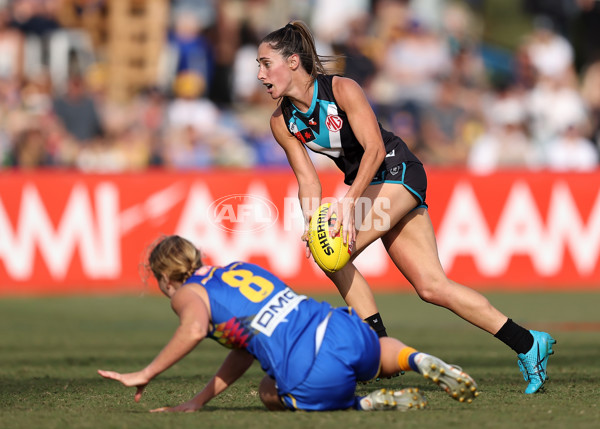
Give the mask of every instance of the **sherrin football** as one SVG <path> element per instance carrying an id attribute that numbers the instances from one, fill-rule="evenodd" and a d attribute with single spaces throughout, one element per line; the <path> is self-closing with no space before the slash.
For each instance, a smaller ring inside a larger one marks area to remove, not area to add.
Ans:
<path id="1" fill-rule="evenodd" d="M 316 210 L 311 219 L 309 226 L 309 238 L 308 242 L 310 250 L 316 263 L 324 270 L 328 272 L 335 272 L 343 268 L 350 258 L 351 254 L 351 250 L 348 245 L 343 243 L 342 230 L 335 238 L 330 235 L 337 216 L 334 213 L 327 223 L 327 214 L 329 209 L 330 203 L 324 203 Z"/>

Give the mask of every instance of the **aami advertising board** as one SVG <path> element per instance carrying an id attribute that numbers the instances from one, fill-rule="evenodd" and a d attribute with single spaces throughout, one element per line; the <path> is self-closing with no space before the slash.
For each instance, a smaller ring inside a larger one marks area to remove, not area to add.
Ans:
<path id="1" fill-rule="evenodd" d="M 291 171 L 250 170 L 246 171 L 208 170 L 185 173 L 154 171 L 133 174 L 97 175 L 52 171 L 28 172 L 6 171 L 0 173 L 0 294 L 67 293 L 139 291 L 143 288 L 140 276 L 145 250 L 160 234 L 179 234 L 193 241 L 204 251 L 206 263 L 220 264 L 238 260 L 246 260 L 264 265 L 297 289 L 306 291 L 333 290 L 332 286 L 313 261 L 304 259 L 304 243 L 300 241 L 303 225 L 297 198 L 297 184 Z M 437 237 L 441 261 L 451 278 L 481 290 L 501 289 L 538 290 L 557 288 L 582 289 L 600 289 L 600 172 L 585 174 L 554 174 L 538 172 L 504 172 L 486 176 L 474 176 L 462 170 L 430 170 L 427 200 Z M 357 258 L 356 264 L 375 290 L 406 290 L 410 287 L 388 258 L 381 244 L 376 243 Z M 322 173 L 323 196 L 342 196 L 346 188 L 337 172 Z"/>

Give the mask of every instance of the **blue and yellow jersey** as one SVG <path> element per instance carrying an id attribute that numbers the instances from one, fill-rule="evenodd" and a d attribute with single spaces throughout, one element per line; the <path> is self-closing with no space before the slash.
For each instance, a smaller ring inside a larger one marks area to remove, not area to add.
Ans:
<path id="1" fill-rule="evenodd" d="M 357 139 L 351 127 L 346 113 L 337 105 L 332 88 L 333 75 L 318 75 L 314 83 L 313 99 L 310 107 L 307 112 L 302 112 L 285 96 L 282 101 L 281 106 L 284 119 L 289 132 L 310 149 L 315 152 L 323 154 L 331 158 L 345 175 L 344 183 L 351 185 L 355 178 L 363 155 L 364 149 Z M 379 124 L 383 141 L 388 155 L 380 167 L 380 171 L 388 170 L 401 164 L 406 161 L 420 162 L 416 156 L 412 154 L 402 139 L 385 129 Z"/>
<path id="2" fill-rule="evenodd" d="M 269 272 L 256 265 L 242 262 L 236 262 L 223 267 L 214 267 L 207 274 L 191 276 L 186 283 L 202 284 L 208 293 L 213 329 L 208 336 L 226 347 L 246 349 L 259 361 L 264 371 L 277 380 L 280 389 L 290 390 L 303 380 L 314 362 L 315 356 L 316 332 L 320 323 L 326 319 L 332 308 L 329 303 L 321 303 L 302 295 L 298 295 L 279 279 Z"/>

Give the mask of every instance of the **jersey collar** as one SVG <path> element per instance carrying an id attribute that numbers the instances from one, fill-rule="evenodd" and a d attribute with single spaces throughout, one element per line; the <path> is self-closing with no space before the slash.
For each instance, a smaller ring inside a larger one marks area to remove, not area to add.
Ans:
<path id="1" fill-rule="evenodd" d="M 318 81 L 319 80 L 315 79 L 313 87 L 313 96 L 312 98 L 311 105 L 308 110 L 309 111 L 303 112 L 290 100 L 290 102 L 295 110 L 297 112 L 303 116 L 307 117 L 311 115 L 312 115 L 316 105 L 318 92 Z"/>

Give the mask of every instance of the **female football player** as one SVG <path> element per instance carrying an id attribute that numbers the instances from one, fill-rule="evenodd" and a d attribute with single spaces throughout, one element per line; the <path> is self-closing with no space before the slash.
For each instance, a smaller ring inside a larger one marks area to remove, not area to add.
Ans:
<path id="1" fill-rule="evenodd" d="M 546 381 L 546 365 L 555 340 L 547 333 L 527 330 L 514 322 L 495 308 L 480 293 L 447 279 L 439 259 L 433 227 L 427 209 L 426 198 L 427 178 L 422 164 L 399 137 L 382 128 L 360 86 L 354 80 L 326 73 L 323 60 L 317 54 L 313 37 L 306 25 L 298 20 L 265 36 L 258 48 L 258 77 L 272 98 L 280 101 L 270 120 L 273 135 L 284 150 L 298 182 L 300 202 L 306 226 L 321 200 L 321 185 L 314 166 L 305 147 L 330 157 L 343 172 L 349 189 L 343 198 L 331 205 L 328 216 L 337 215 L 332 235 L 341 232 L 345 243 L 349 242 L 354 249 L 351 261 L 336 273 L 326 273 L 336 286 L 344 300 L 383 337 L 386 333 L 372 293 L 366 281 L 352 262 L 363 250 L 377 239 L 381 239 L 391 259 L 424 301 L 447 308 L 470 323 L 492 334 L 518 353 L 518 363 L 528 384 L 525 393 L 535 393 Z M 309 239 L 306 230 L 302 240 Z"/>
<path id="2" fill-rule="evenodd" d="M 134 401 L 139 401 L 146 386 L 155 377 L 181 359 L 206 337 L 212 338 L 232 350 L 214 376 L 198 394 L 188 401 L 172 408 L 160 408 L 152 411 L 196 411 L 243 375 L 256 358 L 266 373 L 259 387 L 260 398 L 269 410 L 333 410 L 354 408 L 360 410 L 396 409 L 401 410 L 424 408 L 426 400 L 416 388 L 407 388 L 395 392 L 381 389 L 362 397 L 355 395 L 356 382 L 369 380 L 379 375 L 385 376 L 413 369 L 442 387 L 455 400 L 470 403 L 478 394 L 476 384 L 469 375 L 433 356 L 419 352 L 390 337 L 381 338 L 349 308 L 336 308 L 296 293 L 271 273 L 253 264 L 238 262 L 222 267 L 203 266 L 200 252 L 191 242 L 178 236 L 170 236 L 161 240 L 149 254 L 148 265 L 158 282 L 161 291 L 170 299 L 172 308 L 179 317 L 180 324 L 170 341 L 150 364 L 140 371 L 123 374 L 112 371 L 98 370 L 101 376 L 119 381 L 126 386 L 137 387 Z"/>

